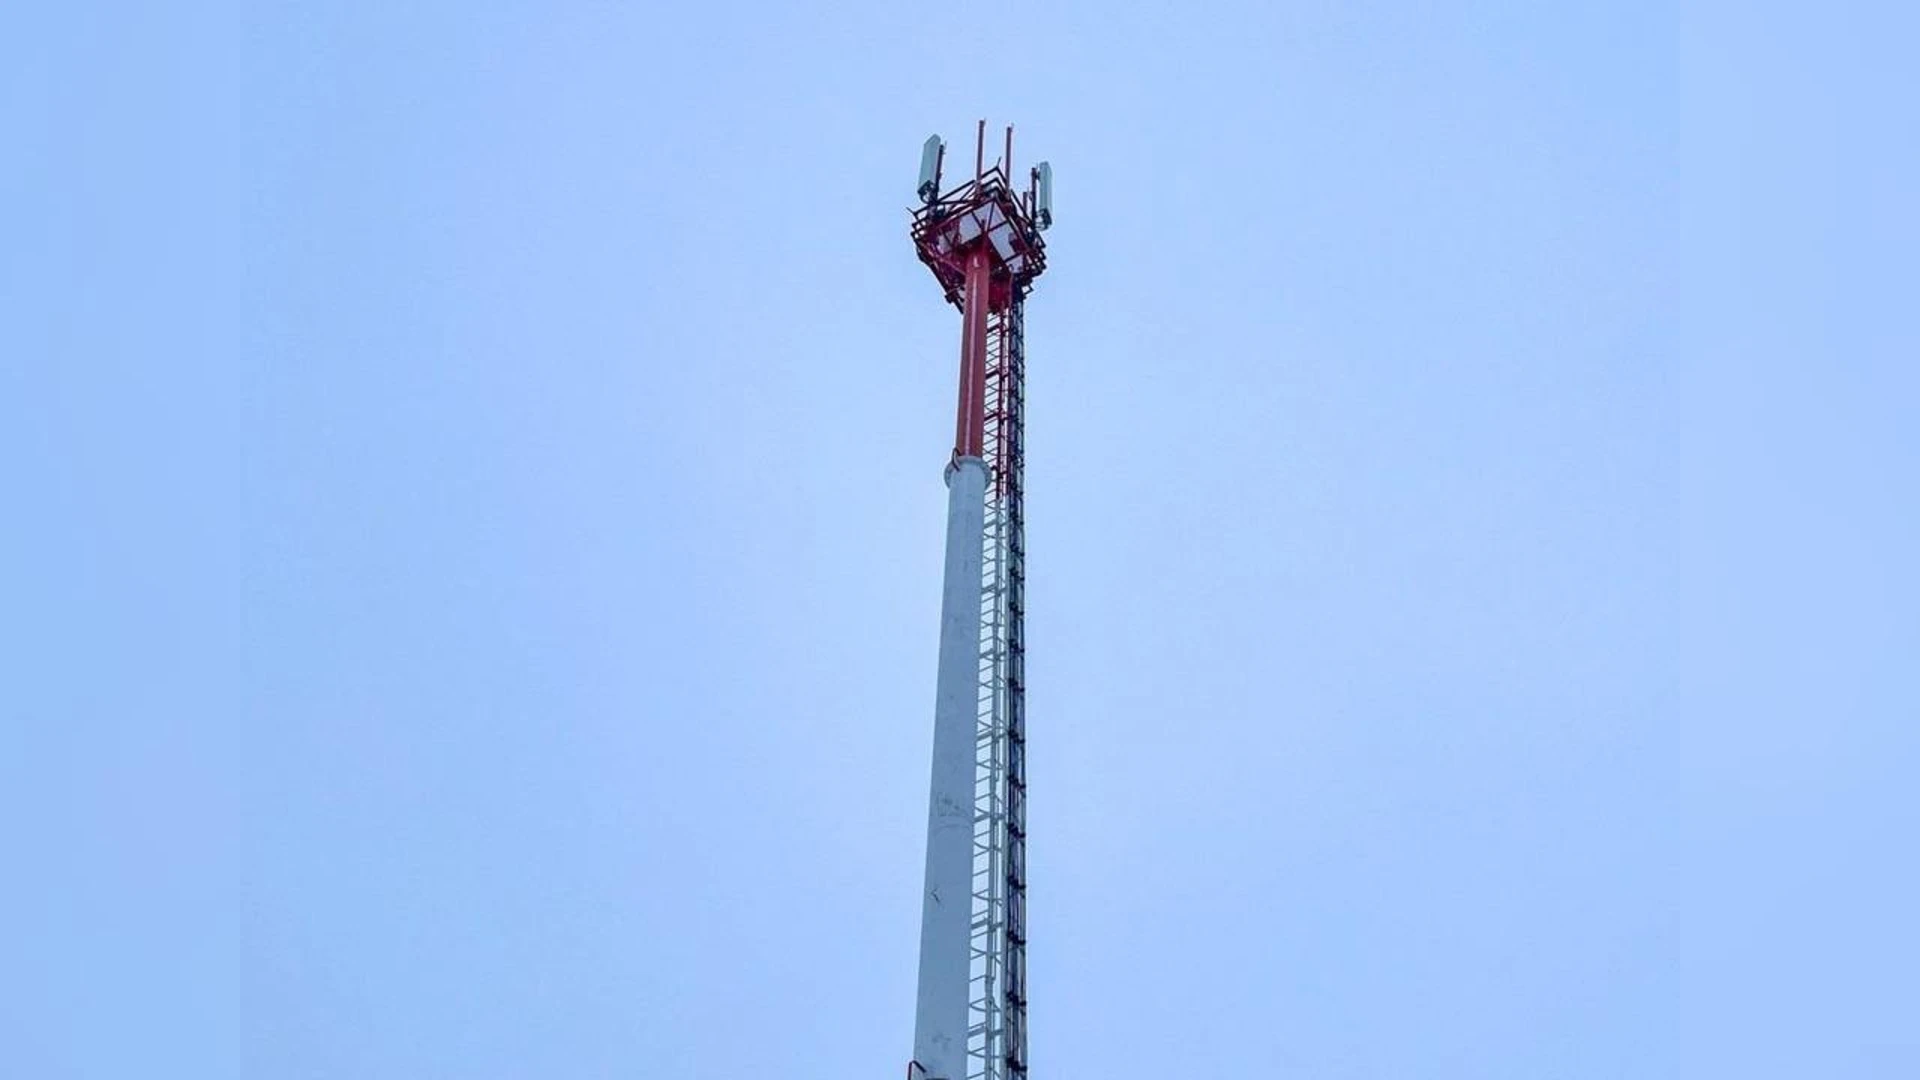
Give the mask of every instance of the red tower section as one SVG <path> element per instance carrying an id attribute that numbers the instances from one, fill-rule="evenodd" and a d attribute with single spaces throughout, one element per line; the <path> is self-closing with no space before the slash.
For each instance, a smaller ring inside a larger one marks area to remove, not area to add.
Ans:
<path id="1" fill-rule="evenodd" d="M 920 260 L 931 270 L 947 298 L 963 312 L 960 389 L 954 453 L 961 457 L 981 457 L 984 433 L 989 314 L 1004 312 L 1024 298 L 1045 268 L 1045 251 L 1035 207 L 1041 204 L 1038 170 L 1025 192 L 1016 192 L 1011 183 L 1012 128 L 1008 128 L 1005 157 L 988 168 L 984 161 L 984 126 L 981 122 L 974 177 L 940 194 L 940 160 L 936 160 L 927 203 L 913 215 L 912 235 Z"/>

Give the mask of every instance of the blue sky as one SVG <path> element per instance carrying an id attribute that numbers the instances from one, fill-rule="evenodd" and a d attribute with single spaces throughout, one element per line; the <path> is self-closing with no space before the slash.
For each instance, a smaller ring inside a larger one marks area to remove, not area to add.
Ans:
<path id="1" fill-rule="evenodd" d="M 0 16 L 0 459 L 10 508 L 0 538 L 0 793 L 12 872 L 0 903 L 0 1075 L 26 1077 L 895 1077 L 909 1050 L 944 491 L 958 329 L 904 236 L 919 141 L 1012 121 L 1019 158 L 1056 164 L 1051 269 L 1029 305 L 1033 1055 L 1037 1077 L 1264 1075 L 1335 1078 L 1897 1077 L 1920 1069 L 1920 829 L 1914 285 L 1912 17 L 1890 5 L 1253 3 L 917 7 L 856 1 L 819 9 L 773 4 L 37 5 Z"/>

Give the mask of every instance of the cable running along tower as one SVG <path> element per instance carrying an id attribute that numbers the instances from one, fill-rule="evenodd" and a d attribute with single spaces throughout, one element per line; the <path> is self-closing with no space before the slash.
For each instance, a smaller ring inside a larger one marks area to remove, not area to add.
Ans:
<path id="1" fill-rule="evenodd" d="M 974 173 L 945 189 L 946 145 L 937 135 L 926 140 L 911 233 L 919 256 L 962 317 L 956 440 L 946 474 L 949 495 L 915 1029 L 908 1080 L 1025 1080 L 1027 1073 L 1025 646 L 1023 455 L 1024 405 L 1023 301 L 1046 265 L 1041 233 L 1051 225 L 1051 169 L 1041 162 L 1016 189 L 1012 164 L 1012 128 L 1007 129 L 1003 156 L 987 164 L 985 121 L 978 127 Z"/>

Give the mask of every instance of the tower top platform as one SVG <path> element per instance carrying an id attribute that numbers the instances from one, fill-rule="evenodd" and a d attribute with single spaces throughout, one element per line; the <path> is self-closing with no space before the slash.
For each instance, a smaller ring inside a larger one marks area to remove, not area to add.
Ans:
<path id="1" fill-rule="evenodd" d="M 967 264 L 975 253 L 985 253 L 990 269 L 987 310 L 1000 311 L 1030 292 L 1033 282 L 1045 270 L 1045 247 L 1041 233 L 1050 223 L 1050 168 L 1043 163 L 1032 171 L 1027 191 L 1015 191 L 1010 174 L 1011 132 L 1008 128 L 1006 156 L 986 169 L 977 153 L 975 176 L 942 194 L 938 190 L 945 145 L 929 139 L 929 162 L 923 165 L 922 206 L 914 212 L 911 232 L 920 260 L 930 268 L 949 302 L 964 308 Z"/>

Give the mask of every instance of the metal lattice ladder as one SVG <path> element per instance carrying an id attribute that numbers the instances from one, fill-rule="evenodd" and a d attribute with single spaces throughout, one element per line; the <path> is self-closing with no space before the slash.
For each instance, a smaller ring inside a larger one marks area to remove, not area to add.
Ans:
<path id="1" fill-rule="evenodd" d="M 988 317 L 984 455 L 990 467 L 985 520 L 974 813 L 967 1080 L 1026 1080 L 1026 984 L 1024 621 L 1024 365 L 1023 302 L 1019 300 Z"/>

